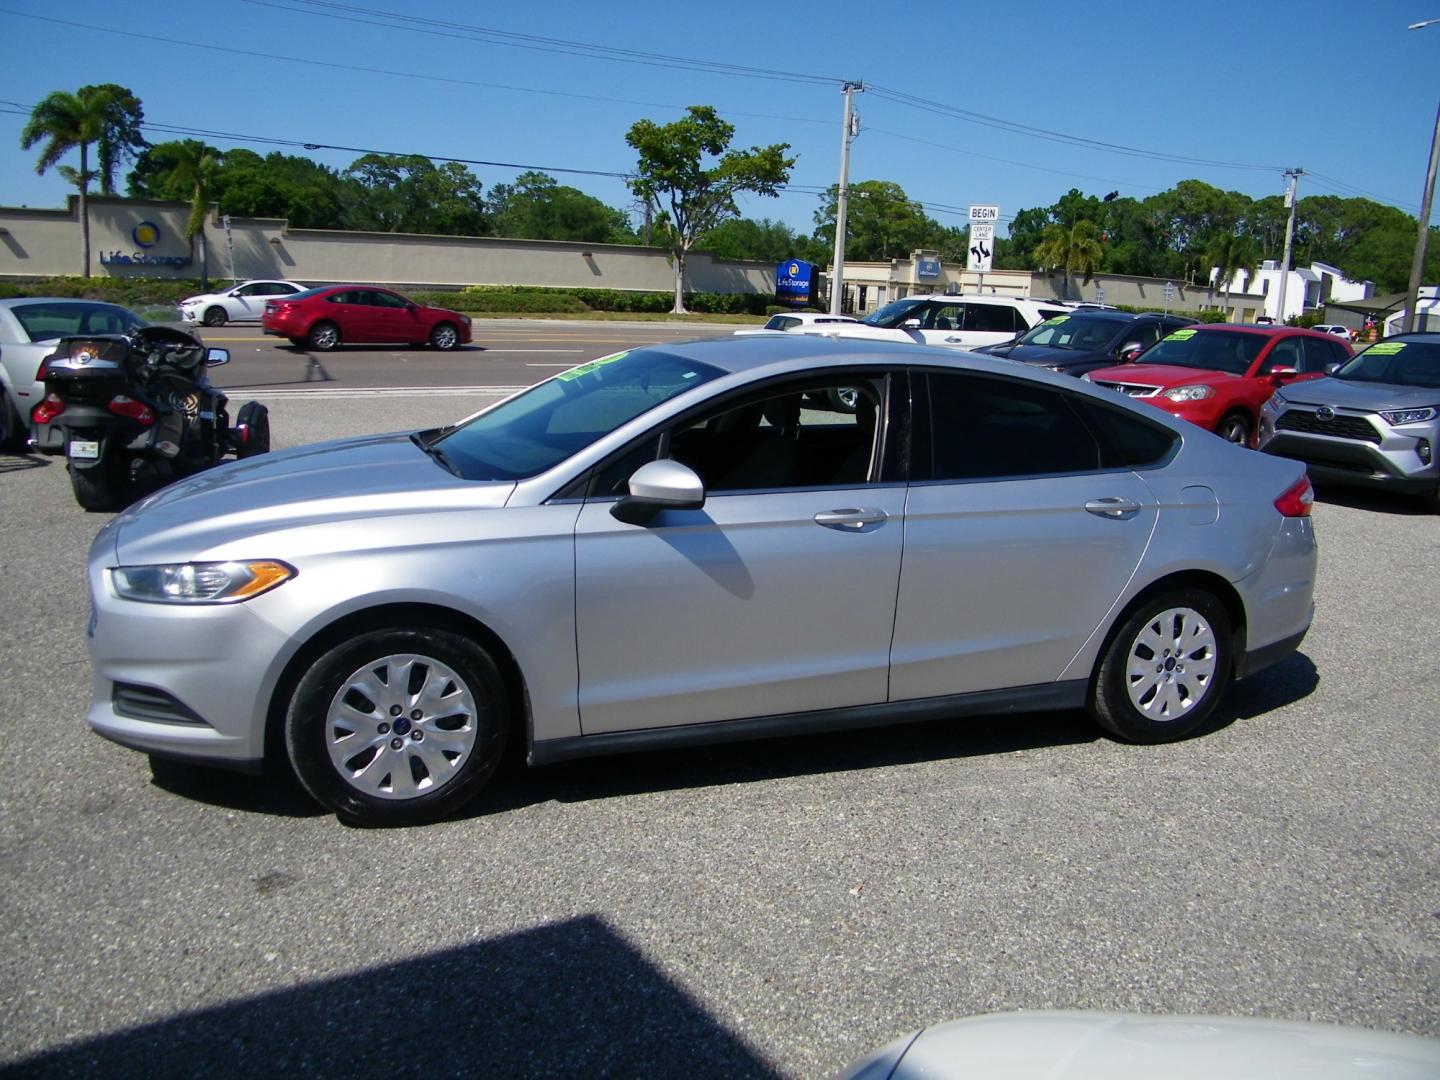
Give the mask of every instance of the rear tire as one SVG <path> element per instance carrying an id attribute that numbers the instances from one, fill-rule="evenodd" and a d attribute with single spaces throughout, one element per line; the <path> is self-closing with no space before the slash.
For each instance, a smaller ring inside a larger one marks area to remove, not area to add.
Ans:
<path id="1" fill-rule="evenodd" d="M 1224 605 L 1212 594 L 1199 588 L 1183 588 L 1150 597 L 1137 606 L 1113 634 L 1092 681 L 1089 708 L 1098 725 L 1122 740 L 1144 744 L 1170 742 L 1187 736 L 1207 720 L 1229 684 L 1233 668 L 1233 632 Z"/>
<path id="2" fill-rule="evenodd" d="M 216 306 L 211 306 L 205 310 L 202 321 L 204 326 L 211 327 L 223 327 L 228 320 L 228 316 L 226 312 L 222 307 Z"/>
<path id="3" fill-rule="evenodd" d="M 126 468 L 127 463 L 122 456 L 111 451 L 98 463 L 87 468 L 78 468 L 72 463 L 66 463 L 77 503 L 85 510 L 95 512 L 107 512 L 117 510 L 123 507 L 127 475 Z"/>
<path id="4" fill-rule="evenodd" d="M 315 324 L 310 330 L 307 336 L 309 346 L 318 351 L 331 351 L 340 344 L 341 336 L 339 327 L 334 323 L 326 321 Z"/>
<path id="5" fill-rule="evenodd" d="M 367 632 L 331 647 L 303 675 L 287 706 L 284 731 L 286 750 L 297 777 L 310 795 L 350 824 L 405 825 L 436 821 L 453 813 L 485 787 L 503 756 L 510 708 L 505 684 L 491 656 L 473 641 L 451 632 L 419 626 L 397 626 Z"/>
<path id="6" fill-rule="evenodd" d="M 28 429 L 18 410 L 10 400 L 9 396 L 0 387 L 0 450 L 16 450 L 23 449 L 28 433 Z"/>
<path id="7" fill-rule="evenodd" d="M 236 429 L 243 429 L 244 440 L 236 440 L 236 457 L 242 459 L 269 452 L 270 447 L 270 429 L 267 406 L 251 400 L 242 405 L 237 415 Z"/>

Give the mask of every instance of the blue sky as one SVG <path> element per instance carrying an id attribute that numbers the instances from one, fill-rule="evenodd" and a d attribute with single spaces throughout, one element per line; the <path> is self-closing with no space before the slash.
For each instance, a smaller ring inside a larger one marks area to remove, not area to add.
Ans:
<path id="1" fill-rule="evenodd" d="M 302 154 L 343 169 L 358 153 L 282 144 L 316 143 L 387 152 L 416 152 L 537 167 L 617 207 L 631 202 L 621 179 L 558 170 L 624 173 L 635 164 L 624 134 L 637 118 L 672 121 L 690 104 L 713 104 L 736 128 L 736 146 L 788 142 L 799 159 L 788 191 L 776 199 L 746 198 L 741 211 L 810 232 L 818 191 L 838 179 L 842 79 L 881 89 L 856 96 L 863 131 L 853 146 L 851 180 L 891 179 L 942 223 L 960 225 L 970 203 L 999 203 L 1005 219 L 1021 208 L 1050 204 L 1070 188 L 1142 198 L 1190 176 L 1256 197 L 1283 191 L 1283 167 L 1303 167 L 1300 194 L 1366 195 L 1417 215 L 1440 87 L 1440 24 L 1410 32 L 1407 24 L 1440 16 L 1440 0 L 1351 2 L 1336 0 L 1215 0 L 1203 5 L 1111 0 L 1074 4 L 820 5 L 571 3 L 485 5 L 455 0 L 76 0 L 63 4 L 0 0 L 6 60 L 0 100 L 0 204 L 60 207 L 69 189 L 57 173 L 35 175 L 36 152 L 18 148 L 26 117 L 14 113 L 54 90 L 112 81 L 130 87 L 144 103 L 147 122 L 210 131 L 213 145 Z M 764 77 L 620 60 L 508 33 L 757 69 Z M 520 169 L 471 165 L 485 188 L 512 180 Z M 1136 154 L 1075 143 L 1055 135 L 1131 148 Z M 152 129 L 152 142 L 179 136 Z"/>

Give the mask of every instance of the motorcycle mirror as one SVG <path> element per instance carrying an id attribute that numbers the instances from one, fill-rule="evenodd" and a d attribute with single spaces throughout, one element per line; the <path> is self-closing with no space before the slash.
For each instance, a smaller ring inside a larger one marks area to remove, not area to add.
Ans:
<path id="1" fill-rule="evenodd" d="M 220 366 L 228 363 L 230 358 L 228 350 L 219 348 L 208 348 L 205 357 L 205 366 L 209 367 Z"/>

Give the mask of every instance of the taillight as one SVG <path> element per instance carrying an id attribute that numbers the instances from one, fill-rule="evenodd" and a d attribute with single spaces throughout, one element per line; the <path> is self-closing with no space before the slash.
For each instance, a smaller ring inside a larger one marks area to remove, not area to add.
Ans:
<path id="1" fill-rule="evenodd" d="M 32 411 L 32 418 L 33 422 L 40 425 L 47 424 L 56 416 L 62 413 L 65 409 L 65 404 L 54 394 L 48 394 Z"/>
<path id="2" fill-rule="evenodd" d="M 35 382 L 44 382 L 47 376 L 48 366 L 51 357 L 47 355 L 41 362 L 37 370 L 35 377 Z"/>
<path id="3" fill-rule="evenodd" d="M 1310 516 L 1313 502 L 1313 488 L 1307 474 L 1274 500 L 1275 508 L 1284 516 L 1289 518 Z"/>
<path id="4" fill-rule="evenodd" d="M 153 423 L 155 419 L 155 414 L 147 405 L 123 395 L 117 395 L 107 404 L 107 409 L 114 414 L 127 417 L 147 426 Z"/>

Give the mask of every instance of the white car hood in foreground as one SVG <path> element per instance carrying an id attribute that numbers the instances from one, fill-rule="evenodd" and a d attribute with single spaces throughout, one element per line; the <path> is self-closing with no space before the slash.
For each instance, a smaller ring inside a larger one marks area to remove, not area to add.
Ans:
<path id="1" fill-rule="evenodd" d="M 1054 1011 L 981 1016 L 938 1025 L 887 1044 L 841 1074 L 847 1080 L 954 1080 L 964 1077 L 994 1080 L 1335 1080 L 1363 1077 L 1367 1080 L 1420 1080 L 1440 1076 L 1440 1041 L 1355 1028 L 1280 1020 Z"/>
<path id="2" fill-rule="evenodd" d="M 515 485 L 511 482 L 474 482 L 454 476 L 412 442 L 406 432 L 313 444 L 226 464 L 177 482 L 136 504 L 115 520 L 109 532 L 116 536 L 116 554 L 121 565 L 216 557 L 228 545 L 285 529 L 448 512 L 503 507 Z"/>

